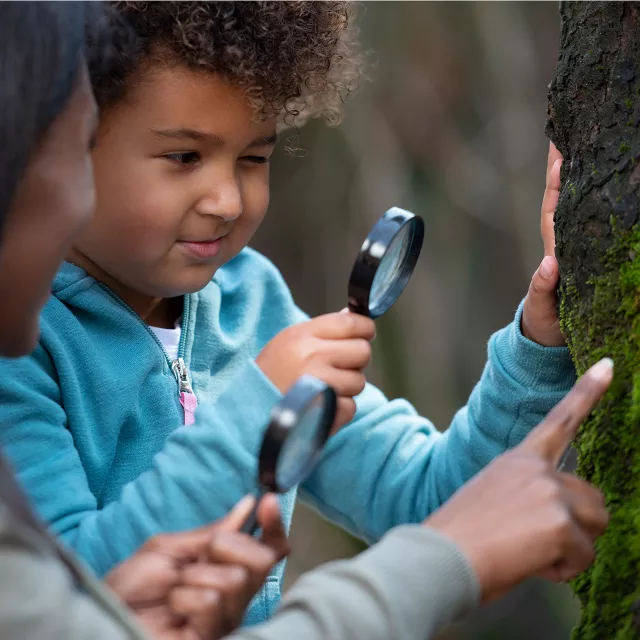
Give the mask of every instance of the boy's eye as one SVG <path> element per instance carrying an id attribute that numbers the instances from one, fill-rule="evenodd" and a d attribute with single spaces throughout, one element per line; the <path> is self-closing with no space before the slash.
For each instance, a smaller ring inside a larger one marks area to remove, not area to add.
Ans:
<path id="1" fill-rule="evenodd" d="M 270 159 L 270 157 L 257 156 L 245 156 L 240 159 L 253 163 L 258 164 L 265 164 L 269 163 Z"/>
<path id="2" fill-rule="evenodd" d="M 200 161 L 200 154 L 197 152 L 184 152 L 182 153 L 175 153 L 165 154 L 164 157 L 174 163 L 183 165 L 192 164 L 196 163 Z"/>

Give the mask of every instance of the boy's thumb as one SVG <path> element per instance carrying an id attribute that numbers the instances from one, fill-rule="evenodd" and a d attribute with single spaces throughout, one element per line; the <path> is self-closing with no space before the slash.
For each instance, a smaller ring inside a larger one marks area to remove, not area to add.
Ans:
<path id="1" fill-rule="evenodd" d="M 543 313 L 549 310 L 555 315 L 555 294 L 557 286 L 559 274 L 557 262 L 554 256 L 545 256 L 535 273 L 530 284 L 529 293 L 535 300 L 536 307 Z"/>
<path id="2" fill-rule="evenodd" d="M 558 264 L 554 256 L 546 256 L 534 274 L 525 300 L 522 321 L 522 331 L 526 337 L 544 346 L 563 346 L 564 340 L 558 326 L 557 299 L 557 286 L 559 278 Z"/>

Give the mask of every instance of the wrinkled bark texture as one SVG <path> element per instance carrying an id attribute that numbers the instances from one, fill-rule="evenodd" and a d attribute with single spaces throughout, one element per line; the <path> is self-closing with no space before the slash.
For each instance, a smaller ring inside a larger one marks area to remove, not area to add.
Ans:
<path id="1" fill-rule="evenodd" d="M 562 34 L 557 69 L 550 88 L 547 133 L 564 156 L 561 196 L 556 214 L 556 252 L 561 268 L 560 309 L 562 326 L 579 373 L 601 357 L 610 356 L 615 360 L 615 380 L 608 395 L 584 426 L 578 439 L 579 473 L 604 491 L 612 517 L 609 529 L 598 543 L 598 557 L 592 569 L 574 581 L 573 587 L 582 604 L 582 616 L 573 640 L 627 640 L 640 638 L 640 232 L 639 227 L 640 195 L 640 8 L 638 3 L 571 2 L 561 4 Z"/>

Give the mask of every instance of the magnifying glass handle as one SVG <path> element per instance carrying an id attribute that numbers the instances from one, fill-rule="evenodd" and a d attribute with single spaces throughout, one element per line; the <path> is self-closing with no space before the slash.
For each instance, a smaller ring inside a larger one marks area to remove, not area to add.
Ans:
<path id="1" fill-rule="evenodd" d="M 250 535 L 254 534 L 258 527 L 257 518 L 257 504 L 256 504 L 247 518 L 241 529 L 241 532 L 246 533 Z"/>
<path id="2" fill-rule="evenodd" d="M 361 315 L 367 315 L 357 303 L 351 300 L 349 300 L 347 306 L 349 312 L 354 313 Z"/>
<path id="3" fill-rule="evenodd" d="M 257 512 L 262 498 L 264 494 L 262 491 L 260 494 L 256 496 L 256 500 L 254 506 L 251 511 L 244 523 L 241 529 L 241 532 L 253 535 L 259 527 L 258 528 L 257 516 Z"/>

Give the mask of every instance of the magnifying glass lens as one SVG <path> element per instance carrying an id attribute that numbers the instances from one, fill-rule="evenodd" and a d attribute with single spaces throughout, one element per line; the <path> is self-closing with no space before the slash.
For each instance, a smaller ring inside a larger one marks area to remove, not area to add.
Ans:
<path id="1" fill-rule="evenodd" d="M 286 492 L 297 484 L 302 481 L 321 450 L 324 443 L 325 405 L 322 395 L 313 401 L 306 410 L 284 443 L 278 457 L 275 474 L 277 484 L 282 492 Z"/>
<path id="2" fill-rule="evenodd" d="M 369 301 L 369 305 L 371 309 L 378 309 L 384 300 L 387 295 L 394 286 L 403 273 L 403 269 L 411 248 L 413 232 L 413 226 L 407 223 L 398 233 L 394 238 L 390 246 L 379 264 L 371 286 Z M 390 300 L 387 306 L 391 306 L 395 300 Z M 379 309 L 379 313 L 383 312 L 387 309 Z"/>
<path id="3" fill-rule="evenodd" d="M 286 493 L 296 485 L 304 481 L 311 472 L 325 445 L 335 418 L 337 401 L 335 390 L 324 382 L 310 375 L 302 375 L 292 386 L 272 411 L 271 419 L 264 434 L 258 460 L 258 499 L 251 513 L 240 530 L 253 535 L 257 527 L 257 512 L 261 497 L 267 492 Z"/>

